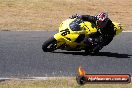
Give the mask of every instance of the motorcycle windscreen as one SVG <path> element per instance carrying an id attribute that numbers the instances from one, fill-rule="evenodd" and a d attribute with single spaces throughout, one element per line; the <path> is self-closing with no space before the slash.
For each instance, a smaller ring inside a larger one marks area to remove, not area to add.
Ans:
<path id="1" fill-rule="evenodd" d="M 81 31 L 81 28 L 80 23 L 82 23 L 82 20 L 80 19 L 76 19 L 70 23 L 69 26 L 72 31 Z"/>

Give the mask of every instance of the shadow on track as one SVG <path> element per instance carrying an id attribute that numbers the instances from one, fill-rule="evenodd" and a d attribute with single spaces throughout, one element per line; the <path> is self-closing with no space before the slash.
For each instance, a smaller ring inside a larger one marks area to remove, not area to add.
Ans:
<path id="1" fill-rule="evenodd" d="M 52 52 L 55 53 L 59 53 L 68 54 L 77 55 L 90 56 L 104 56 L 109 57 L 122 58 L 132 58 L 129 56 L 132 56 L 132 55 L 124 54 L 115 53 L 109 52 L 99 52 L 98 54 L 94 55 L 88 55 L 83 52 L 73 52 L 69 51 L 71 52 Z"/>

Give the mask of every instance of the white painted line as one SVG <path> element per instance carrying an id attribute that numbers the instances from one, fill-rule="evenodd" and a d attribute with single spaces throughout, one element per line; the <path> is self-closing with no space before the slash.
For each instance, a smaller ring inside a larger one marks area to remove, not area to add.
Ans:
<path id="1" fill-rule="evenodd" d="M 13 80 L 46 80 L 58 78 L 62 78 L 60 77 L 27 77 L 23 78 L 0 78 L 0 81 Z M 66 77 L 65 76 L 65 78 L 66 78 Z M 132 77 L 131 78 L 132 80 Z"/>
<path id="2" fill-rule="evenodd" d="M 47 80 L 51 77 L 31 77 L 28 79 L 35 80 Z"/>
<path id="3" fill-rule="evenodd" d="M 12 79 L 10 78 L 0 78 L 0 80 L 5 79 Z"/>
<path id="4" fill-rule="evenodd" d="M 52 77 L 21 77 L 23 78 L 19 77 L 21 78 L 0 78 L 0 81 L 11 80 L 47 80 L 51 78 L 54 78 Z"/>
<path id="5" fill-rule="evenodd" d="M 132 31 L 122 31 L 125 32 L 132 32 Z"/>

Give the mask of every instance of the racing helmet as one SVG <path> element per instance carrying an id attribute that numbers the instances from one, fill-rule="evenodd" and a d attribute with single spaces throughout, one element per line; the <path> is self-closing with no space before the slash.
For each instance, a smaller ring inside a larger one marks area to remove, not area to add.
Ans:
<path id="1" fill-rule="evenodd" d="M 103 28 L 107 25 L 108 19 L 108 14 L 104 12 L 99 13 L 96 17 L 97 19 L 96 23 L 98 28 Z"/>

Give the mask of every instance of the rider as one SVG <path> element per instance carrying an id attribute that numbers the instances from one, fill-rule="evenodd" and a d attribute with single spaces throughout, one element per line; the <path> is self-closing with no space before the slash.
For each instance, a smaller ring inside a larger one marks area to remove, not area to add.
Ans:
<path id="1" fill-rule="evenodd" d="M 112 22 L 108 17 L 108 14 L 104 12 L 99 13 L 97 16 L 83 15 L 73 15 L 72 18 L 79 18 L 83 20 L 84 21 L 88 21 L 96 25 L 94 26 L 97 28 L 97 32 L 93 34 L 92 33 L 88 39 L 87 36 L 84 40 L 84 42 L 86 42 L 88 44 L 93 45 L 94 43 L 99 44 L 101 45 L 98 47 L 102 47 L 107 45 L 112 41 L 115 34 L 114 28 L 114 24 Z"/>

